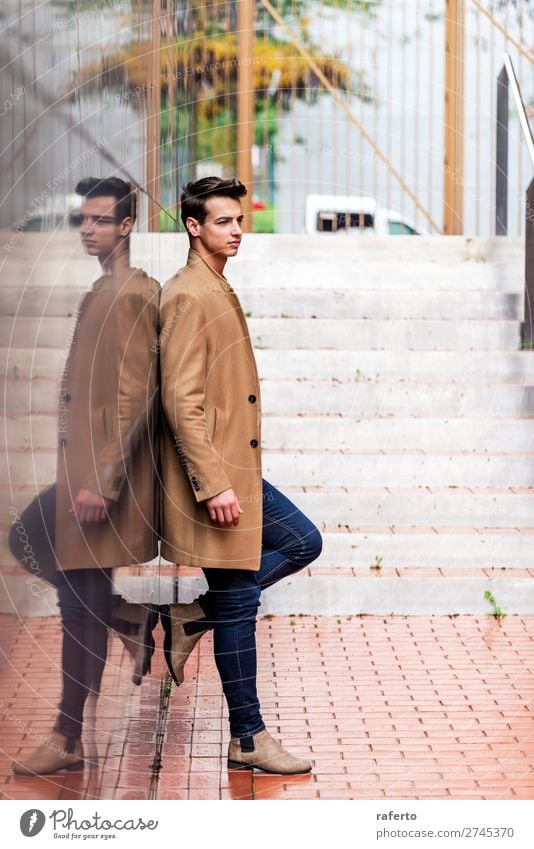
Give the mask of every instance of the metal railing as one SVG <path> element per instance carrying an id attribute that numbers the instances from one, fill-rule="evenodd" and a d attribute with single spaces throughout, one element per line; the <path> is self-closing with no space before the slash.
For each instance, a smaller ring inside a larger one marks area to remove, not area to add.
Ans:
<path id="1" fill-rule="evenodd" d="M 496 152 L 495 205 L 495 235 L 508 235 L 508 147 L 509 125 L 509 90 L 511 90 L 518 116 L 523 138 L 528 151 L 531 163 L 534 170 L 534 141 L 526 110 L 510 55 L 505 53 L 503 66 L 497 78 Z M 533 314 L 534 296 L 534 176 L 526 189 L 525 208 L 525 291 L 524 320 L 522 326 L 522 348 L 534 348 L 534 318 Z"/>

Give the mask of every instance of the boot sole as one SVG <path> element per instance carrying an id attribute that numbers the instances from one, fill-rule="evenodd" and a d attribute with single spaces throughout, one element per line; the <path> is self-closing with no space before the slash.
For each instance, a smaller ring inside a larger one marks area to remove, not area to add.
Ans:
<path id="1" fill-rule="evenodd" d="M 242 771 L 252 771 L 256 769 L 262 772 L 275 775 L 291 775 L 306 774 L 311 772 L 312 768 L 291 772 L 282 772 L 274 770 L 270 770 L 255 764 L 246 764 L 232 760 L 227 760 L 227 768 Z"/>

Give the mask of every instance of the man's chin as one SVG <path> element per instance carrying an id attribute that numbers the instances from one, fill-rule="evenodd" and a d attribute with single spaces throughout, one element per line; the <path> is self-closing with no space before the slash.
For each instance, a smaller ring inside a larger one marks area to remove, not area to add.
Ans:
<path id="1" fill-rule="evenodd" d="M 225 257 L 225 259 L 233 257 L 238 253 L 239 246 L 234 246 L 226 245 L 218 250 L 213 251 L 213 256 Z"/>

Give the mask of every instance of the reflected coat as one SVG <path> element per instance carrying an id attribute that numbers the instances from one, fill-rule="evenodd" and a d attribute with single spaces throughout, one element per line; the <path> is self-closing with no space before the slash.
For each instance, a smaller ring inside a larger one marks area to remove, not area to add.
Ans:
<path id="1" fill-rule="evenodd" d="M 55 545 L 58 566 L 64 570 L 87 568 L 107 568 L 146 562 L 157 555 L 157 443 L 156 439 L 158 390 L 157 344 L 160 285 L 140 270 L 123 266 L 110 275 L 100 277 L 83 299 L 74 323 L 72 340 L 60 388 Z M 70 510 L 78 492 L 83 487 L 111 499 L 107 521 L 80 525 Z"/>

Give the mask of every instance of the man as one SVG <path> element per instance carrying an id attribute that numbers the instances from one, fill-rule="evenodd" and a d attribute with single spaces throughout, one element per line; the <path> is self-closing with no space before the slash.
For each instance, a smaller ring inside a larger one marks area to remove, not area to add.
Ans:
<path id="1" fill-rule="evenodd" d="M 185 661 L 204 632 L 213 627 L 215 658 L 229 710 L 231 738 L 228 755 L 228 767 L 287 774 L 309 772 L 312 764 L 289 753 L 269 735 L 262 720 L 256 688 L 255 625 L 261 590 L 311 563 L 320 554 L 322 543 L 318 529 L 284 496 L 266 481 L 262 481 L 260 387 L 251 341 L 240 302 L 223 274 L 228 258 L 237 255 L 242 235 L 242 214 L 240 200 L 247 190 L 239 181 L 209 177 L 185 186 L 181 198 L 181 217 L 191 240 L 187 263 L 162 289 L 160 312 L 160 345 L 162 397 L 164 412 L 162 450 L 162 556 L 178 564 L 202 567 L 210 590 L 191 604 L 174 604 L 162 613 L 167 664 L 177 685 L 182 682 Z"/>
<path id="2" fill-rule="evenodd" d="M 137 684 L 150 665 L 151 629 L 147 627 L 147 640 L 143 640 L 147 611 L 112 596 L 112 568 L 144 563 L 157 555 L 157 500 L 155 492 L 155 417 L 158 391 L 157 352 L 159 284 L 140 270 L 129 267 L 129 238 L 135 219 L 135 196 L 129 183 L 115 177 L 83 179 L 75 188 L 83 198 L 80 216 L 80 234 L 87 254 L 98 257 L 103 272 L 83 299 L 76 318 L 69 354 L 63 373 L 59 403 L 59 434 L 56 484 L 39 495 L 11 529 L 10 542 L 13 553 L 28 568 L 20 538 L 29 538 L 39 571 L 33 573 L 50 581 L 57 589 L 63 629 L 62 667 L 63 691 L 54 733 L 25 761 L 13 764 L 16 774 L 46 774 L 83 767 L 82 727 L 84 706 L 90 692 L 98 693 L 106 658 L 108 624 L 118 631 L 135 660 L 134 679 Z M 23 536 L 18 530 L 19 524 L 26 530 Z"/>

